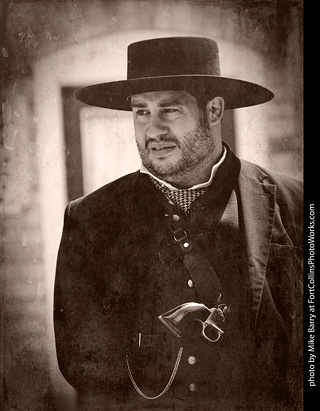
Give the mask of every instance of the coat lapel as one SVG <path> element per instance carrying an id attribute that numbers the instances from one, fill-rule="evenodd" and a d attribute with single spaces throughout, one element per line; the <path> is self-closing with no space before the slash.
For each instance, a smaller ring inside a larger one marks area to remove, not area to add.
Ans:
<path id="1" fill-rule="evenodd" d="M 276 185 L 267 183 L 267 176 L 259 169 L 255 166 L 245 161 L 241 161 L 241 172 L 239 176 L 239 187 L 241 199 L 245 237 L 247 244 L 247 268 L 249 275 L 249 280 L 252 293 L 253 302 L 252 307 L 253 323 L 255 329 L 260 306 L 265 279 L 274 222 L 275 208 Z"/>

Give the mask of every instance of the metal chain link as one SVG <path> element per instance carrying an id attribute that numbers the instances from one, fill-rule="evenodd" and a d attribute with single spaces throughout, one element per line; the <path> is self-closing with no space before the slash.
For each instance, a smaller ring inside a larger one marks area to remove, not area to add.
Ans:
<path id="1" fill-rule="evenodd" d="M 129 376 L 134 388 L 139 394 L 141 396 L 146 399 L 151 400 L 153 400 L 159 398 L 165 394 L 169 389 L 173 382 L 177 372 L 179 366 L 183 351 L 183 347 L 180 347 L 177 356 L 176 362 L 169 380 L 166 386 L 162 392 L 156 396 L 152 397 L 145 395 L 140 389 L 134 379 L 131 370 L 129 362 L 128 355 L 126 355 L 126 360 Z"/>

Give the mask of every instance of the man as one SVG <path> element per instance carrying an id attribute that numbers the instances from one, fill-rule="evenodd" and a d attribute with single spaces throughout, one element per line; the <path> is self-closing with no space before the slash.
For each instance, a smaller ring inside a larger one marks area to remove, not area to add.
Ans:
<path id="1" fill-rule="evenodd" d="M 121 178 L 68 205 L 58 259 L 55 289 L 55 327 L 57 352 L 61 373 L 78 391 L 81 410 L 293 410 L 301 410 L 302 357 L 301 225 L 302 221 L 301 188 L 299 183 L 237 158 L 222 140 L 221 126 L 224 110 L 263 103 L 274 98 L 270 91 L 256 84 L 220 76 L 218 45 L 211 39 L 175 37 L 149 40 L 131 44 L 128 49 L 128 80 L 89 86 L 77 91 L 77 99 L 89 104 L 121 110 L 132 110 L 137 144 L 142 161 L 141 170 Z"/>

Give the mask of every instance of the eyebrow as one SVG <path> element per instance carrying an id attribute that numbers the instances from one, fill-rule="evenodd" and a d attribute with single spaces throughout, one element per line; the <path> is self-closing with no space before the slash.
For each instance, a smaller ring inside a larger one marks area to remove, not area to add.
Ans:
<path id="1" fill-rule="evenodd" d="M 145 108 L 146 106 L 146 104 L 144 103 L 135 102 L 131 102 L 131 108 L 135 107 L 136 108 Z"/>
<path id="2" fill-rule="evenodd" d="M 168 99 L 163 101 L 159 104 L 159 108 L 160 107 L 175 106 L 182 105 L 182 104 L 181 100 L 177 99 Z"/>
<path id="3" fill-rule="evenodd" d="M 159 103 L 159 107 L 164 108 L 162 107 L 175 106 L 182 105 L 183 103 L 178 99 L 166 99 L 168 100 L 163 100 L 163 101 Z M 140 102 L 131 102 L 131 108 L 144 108 L 148 105 L 146 103 Z"/>

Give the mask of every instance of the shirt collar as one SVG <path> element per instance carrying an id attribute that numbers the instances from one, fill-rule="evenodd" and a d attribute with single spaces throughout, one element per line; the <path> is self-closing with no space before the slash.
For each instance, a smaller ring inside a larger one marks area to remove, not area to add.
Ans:
<path id="1" fill-rule="evenodd" d="M 226 147 L 223 147 L 223 153 L 221 158 L 218 163 L 214 164 L 212 168 L 210 177 L 208 181 L 203 183 L 198 184 L 188 188 L 188 190 L 192 190 L 207 187 L 211 185 L 214 177 L 216 174 L 218 169 L 225 159 L 227 152 L 227 151 Z M 169 189 L 174 191 L 179 190 L 179 189 L 173 186 L 169 183 L 165 181 L 160 179 L 154 175 L 145 167 L 143 163 L 141 163 L 140 172 L 151 176 L 161 184 L 163 185 Z"/>

